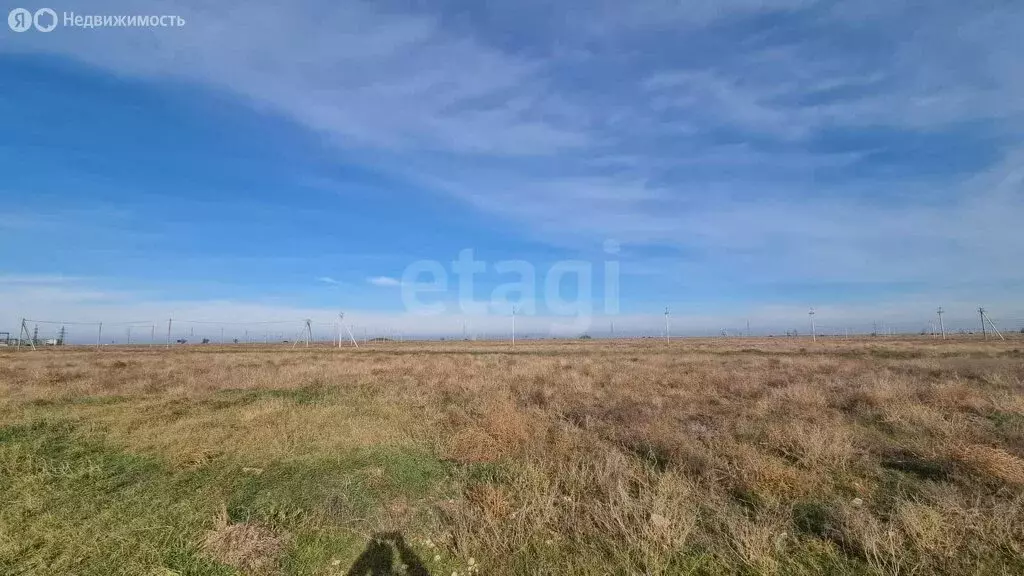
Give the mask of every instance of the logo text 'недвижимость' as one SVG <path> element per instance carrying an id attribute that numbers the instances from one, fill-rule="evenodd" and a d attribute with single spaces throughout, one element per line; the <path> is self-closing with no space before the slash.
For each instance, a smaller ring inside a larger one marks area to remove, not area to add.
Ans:
<path id="1" fill-rule="evenodd" d="M 184 26 L 187 21 L 179 15 L 83 15 L 72 12 L 63 12 L 60 19 L 55 10 L 48 8 L 42 8 L 33 12 L 24 8 L 16 8 L 10 11 L 8 18 L 9 27 L 15 32 L 25 32 L 34 27 L 39 32 L 51 32 L 59 26 L 87 29 L 108 28 L 135 28 L 152 27 L 171 28 Z"/>

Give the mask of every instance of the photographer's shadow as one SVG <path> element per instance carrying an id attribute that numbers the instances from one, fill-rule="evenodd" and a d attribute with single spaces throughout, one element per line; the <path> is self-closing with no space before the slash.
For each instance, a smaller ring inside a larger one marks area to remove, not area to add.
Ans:
<path id="1" fill-rule="evenodd" d="M 415 553 L 407 545 L 399 532 L 375 533 L 365 549 L 355 561 L 347 573 L 347 576 L 390 576 L 400 574 L 411 576 L 430 576 L 429 572 Z M 397 551 L 397 560 L 400 565 L 404 565 L 405 569 L 401 571 L 396 571 L 394 552 Z"/>

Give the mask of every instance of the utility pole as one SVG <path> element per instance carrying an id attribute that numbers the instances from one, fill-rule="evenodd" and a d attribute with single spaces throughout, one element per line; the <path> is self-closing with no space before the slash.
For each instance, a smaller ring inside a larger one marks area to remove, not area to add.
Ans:
<path id="1" fill-rule="evenodd" d="M 309 347 L 312 338 L 311 329 L 311 319 L 306 318 L 301 334 L 305 342 L 305 347 Z M 293 344 L 293 348 L 298 345 L 299 340 L 297 338 Z"/>
<path id="2" fill-rule="evenodd" d="M 945 339 L 946 335 L 945 334 L 942 316 L 944 311 L 940 305 L 937 310 L 938 320 L 942 339 Z"/>
<path id="3" fill-rule="evenodd" d="M 33 350 L 36 350 L 35 339 L 31 338 L 27 328 L 26 319 L 23 318 L 21 324 L 21 329 L 19 333 L 17 348 L 20 349 L 23 336 L 26 339 Z"/>
<path id="4" fill-rule="evenodd" d="M 131 326 L 130 324 L 127 328 L 127 345 L 131 346 Z"/>
<path id="5" fill-rule="evenodd" d="M 746 321 L 746 336 L 749 338 L 751 336 L 750 329 L 750 323 L 748 318 Z"/>
<path id="6" fill-rule="evenodd" d="M 665 319 L 665 339 L 666 343 L 670 343 L 670 315 L 669 308 L 665 307 L 664 315 Z"/>
<path id="7" fill-rule="evenodd" d="M 512 346 L 514 349 L 515 345 L 515 306 L 512 306 Z"/>
<path id="8" fill-rule="evenodd" d="M 155 342 L 155 324 L 154 324 L 152 325 L 151 326 L 151 333 L 150 346 L 152 346 Z"/>
<path id="9" fill-rule="evenodd" d="M 224 329 L 225 328 L 221 327 L 220 332 L 220 344 L 223 344 L 224 342 Z"/>
<path id="10" fill-rule="evenodd" d="M 983 323 L 983 329 L 984 327 L 984 322 L 987 321 L 994 332 L 999 336 L 1001 340 L 1006 340 L 1001 333 L 984 311 L 982 308 L 981 311 Z"/>
<path id="11" fill-rule="evenodd" d="M 65 344 L 66 335 L 66 331 L 64 326 L 62 324 L 60 331 L 59 339 L 58 344 L 62 346 Z"/>
<path id="12" fill-rule="evenodd" d="M 344 312 L 339 312 L 339 322 L 346 330 L 354 347 L 358 348 L 358 343 L 349 327 L 343 323 L 344 316 Z M 339 349 L 340 347 L 340 328 L 339 330 Z"/>
<path id="13" fill-rule="evenodd" d="M 812 336 L 812 341 L 816 341 L 816 333 L 814 319 L 815 312 L 812 306 L 809 311 L 810 324 L 811 328 Z"/>
<path id="14" fill-rule="evenodd" d="M 983 335 L 984 338 L 987 339 L 987 335 L 985 321 L 985 311 L 983 307 L 979 307 L 978 310 L 980 318 Z"/>
<path id="15" fill-rule="evenodd" d="M 102 322 L 100 322 L 98 326 L 97 345 L 98 348 L 101 345 L 102 335 Z"/>
<path id="16" fill-rule="evenodd" d="M 170 317 L 168 320 L 167 336 L 166 345 L 169 349 L 170 348 L 171 342 L 171 338 L 172 320 Z"/>

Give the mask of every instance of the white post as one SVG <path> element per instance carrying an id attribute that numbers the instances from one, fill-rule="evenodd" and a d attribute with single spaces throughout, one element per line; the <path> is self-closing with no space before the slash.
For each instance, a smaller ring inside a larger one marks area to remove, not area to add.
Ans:
<path id="1" fill-rule="evenodd" d="M 514 348 L 515 344 L 515 340 L 516 318 L 516 309 L 514 306 L 512 309 L 512 347 Z"/>
<path id="2" fill-rule="evenodd" d="M 354 347 L 359 348 L 358 343 L 352 331 L 349 326 L 343 323 L 344 315 L 342 311 L 339 315 L 339 330 L 338 343 L 339 349 L 341 346 L 341 341 L 340 328 L 344 327 L 349 336 L 352 343 Z"/>
<path id="3" fill-rule="evenodd" d="M 338 316 L 338 347 L 341 348 L 341 329 L 345 324 L 345 313 L 339 311 Z M 352 343 L 355 343 L 355 338 L 352 338 Z M 351 335 L 351 330 L 349 330 L 349 335 Z"/>

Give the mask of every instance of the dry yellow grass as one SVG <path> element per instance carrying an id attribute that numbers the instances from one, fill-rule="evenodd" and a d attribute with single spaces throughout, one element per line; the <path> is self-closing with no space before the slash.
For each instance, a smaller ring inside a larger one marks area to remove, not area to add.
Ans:
<path id="1" fill-rule="evenodd" d="M 277 558 L 283 547 L 282 539 L 271 530 L 262 526 L 245 523 L 233 523 L 229 521 L 227 507 L 222 507 L 215 519 L 214 528 L 205 535 L 203 545 L 207 552 L 223 563 L 236 568 L 248 574 L 265 574 L 274 570 Z"/>
<path id="2" fill-rule="evenodd" d="M 809 341 L 791 339 L 545 342 L 508 343 L 389 343 L 355 350 L 226 347 L 73 349 L 0 354 L 0 419 L 12 447 L 0 456 L 0 483 L 19 494 L 0 516 L 0 568 L 47 574 L 43 566 L 101 566 L 94 557 L 65 545 L 59 531 L 116 524 L 116 509 L 100 491 L 86 516 L 44 520 L 34 499 L 56 489 L 64 475 L 39 471 L 46 442 L 93 443 L 112 453 L 149 458 L 159 479 L 152 490 L 174 490 L 187 479 L 191 513 L 179 513 L 182 558 L 234 559 L 240 551 L 203 552 L 203 541 L 234 526 L 263 526 L 284 543 L 275 569 L 285 573 L 341 574 L 373 532 L 403 530 L 433 572 L 464 571 L 469 557 L 488 574 L 860 573 L 1023 573 L 1024 563 L 1024 341 L 990 342 L 907 338 Z M 107 573 L 188 565 L 193 573 L 220 573 L 200 560 L 177 560 L 143 531 L 116 534 L 122 546 L 140 543 L 152 552 L 126 554 L 124 563 L 104 564 Z M 226 502 L 232 518 L 213 519 Z"/>

